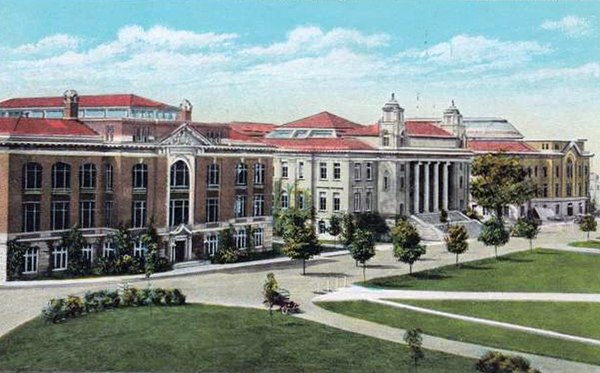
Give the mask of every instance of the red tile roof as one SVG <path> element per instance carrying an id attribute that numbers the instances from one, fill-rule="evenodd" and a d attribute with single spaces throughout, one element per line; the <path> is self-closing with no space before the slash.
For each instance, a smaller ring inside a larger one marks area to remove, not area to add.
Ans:
<path id="1" fill-rule="evenodd" d="M 305 151 L 339 150 L 369 150 L 373 149 L 371 146 L 357 139 L 351 138 L 319 138 L 297 139 L 273 139 L 267 138 L 263 140 L 264 143 L 276 146 L 277 148 L 298 150 Z"/>
<path id="2" fill-rule="evenodd" d="M 467 148 L 473 151 L 478 152 L 496 152 L 519 153 L 534 153 L 538 151 L 524 142 L 520 141 L 512 141 L 508 140 L 504 141 L 482 140 L 473 140 L 467 142 Z"/>
<path id="3" fill-rule="evenodd" d="M 376 123 L 375 124 L 364 126 L 359 127 L 361 128 L 355 128 L 346 130 L 344 134 L 346 135 L 357 136 L 378 136 L 379 134 L 379 125 L 380 124 Z"/>
<path id="4" fill-rule="evenodd" d="M 24 118 L 0 118 L 0 135 L 23 136 L 42 136 L 46 137 L 59 136 L 61 137 L 68 136 L 78 137 L 83 136 L 100 136 L 94 130 L 82 123 L 76 120 L 53 119 L 31 118 L 22 117 Z"/>
<path id="5" fill-rule="evenodd" d="M 361 128 L 361 125 L 350 121 L 346 119 L 330 113 L 326 111 L 320 113 L 294 121 L 282 125 L 281 127 L 294 128 L 312 128 L 343 129 Z"/>
<path id="6" fill-rule="evenodd" d="M 79 96 L 79 103 L 80 107 L 137 107 L 160 108 L 174 108 L 173 106 L 132 94 L 109 94 L 105 95 L 83 95 Z M 29 98 L 16 98 L 10 99 L 0 102 L 0 108 L 14 108 L 55 107 L 64 107 L 63 97 L 31 97 Z"/>
<path id="7" fill-rule="evenodd" d="M 237 122 L 235 121 L 230 123 L 230 127 L 236 131 L 245 134 L 249 136 L 258 137 L 264 137 L 268 133 L 272 131 L 276 126 L 275 124 L 267 123 L 245 122 Z"/>
<path id="8" fill-rule="evenodd" d="M 454 135 L 441 128 L 433 122 L 417 121 L 406 121 L 405 123 L 407 135 L 414 137 L 437 137 L 450 138 L 455 137 Z"/>

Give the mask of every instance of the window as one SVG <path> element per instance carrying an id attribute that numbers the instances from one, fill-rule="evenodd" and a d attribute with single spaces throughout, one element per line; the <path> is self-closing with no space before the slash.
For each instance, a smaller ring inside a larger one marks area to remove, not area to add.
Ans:
<path id="1" fill-rule="evenodd" d="M 52 170 L 52 189 L 70 189 L 70 165 L 60 162 L 53 165 Z"/>
<path id="2" fill-rule="evenodd" d="M 555 197 L 559 197 L 560 195 L 560 186 L 557 182 L 555 185 Z"/>
<path id="3" fill-rule="evenodd" d="M 206 221 L 209 222 L 217 222 L 219 219 L 219 202 L 218 198 L 210 197 L 212 198 L 207 198 L 206 203 Z"/>
<path id="4" fill-rule="evenodd" d="M 137 200 L 132 202 L 132 228 L 140 228 L 144 227 L 146 220 L 146 201 L 142 200 Z"/>
<path id="5" fill-rule="evenodd" d="M 542 169 L 543 177 L 547 177 L 547 173 L 548 169 L 545 165 Z"/>
<path id="6" fill-rule="evenodd" d="M 134 241 L 133 252 L 134 257 L 144 257 L 146 253 L 147 249 L 147 247 L 143 244 L 141 240 L 137 239 L 139 240 Z"/>
<path id="7" fill-rule="evenodd" d="M 327 207 L 327 199 L 326 192 L 319 192 L 319 210 L 322 211 L 326 211 Z"/>
<path id="8" fill-rule="evenodd" d="M 263 228 L 258 227 L 260 228 L 255 228 L 253 235 L 254 239 L 254 244 L 255 248 L 262 247 L 264 243 L 264 232 Z"/>
<path id="9" fill-rule="evenodd" d="M 264 214 L 264 195 L 260 194 L 257 194 L 253 196 L 253 216 L 263 216 Z"/>
<path id="10" fill-rule="evenodd" d="M 113 187 L 113 166 L 110 164 L 105 164 L 104 167 L 104 172 L 105 178 L 104 182 L 106 191 L 112 191 Z"/>
<path id="11" fill-rule="evenodd" d="M 40 202 L 27 202 L 23 204 L 23 221 L 22 232 L 32 232 L 40 230 Z"/>
<path id="12" fill-rule="evenodd" d="M 24 264 L 23 273 L 26 274 L 33 273 L 37 273 L 38 267 L 38 249 L 36 248 L 29 248 L 25 250 L 23 260 L 24 260 Z"/>
<path id="13" fill-rule="evenodd" d="M 111 201 L 105 201 L 104 204 L 104 226 L 107 227 L 112 227 L 112 220 L 113 202 Z"/>
<path id="14" fill-rule="evenodd" d="M 305 205 L 305 197 L 303 193 L 301 192 L 297 194 L 297 205 L 296 207 L 300 209 L 304 209 Z"/>
<path id="15" fill-rule="evenodd" d="M 69 228 L 69 217 L 70 209 L 69 202 L 63 201 L 57 202 L 52 202 L 51 208 L 52 230 L 61 230 Z"/>
<path id="16" fill-rule="evenodd" d="M 235 218 L 239 218 L 247 216 L 246 215 L 246 196 L 244 195 L 236 195 L 235 199 L 234 210 L 234 214 Z"/>
<path id="17" fill-rule="evenodd" d="M 355 192 L 354 195 L 354 211 L 356 212 L 360 212 L 361 210 L 361 193 L 359 192 Z"/>
<path id="18" fill-rule="evenodd" d="M 40 164 L 36 163 L 29 162 L 24 167 L 23 186 L 25 190 L 30 190 L 41 189 L 42 185 L 42 168 Z"/>
<path id="19" fill-rule="evenodd" d="M 535 166 L 534 169 L 534 177 L 538 177 L 538 166 Z"/>
<path id="20" fill-rule="evenodd" d="M 301 162 L 298 162 L 298 178 L 300 179 L 304 179 L 304 165 L 305 165 L 303 161 L 299 161 Z"/>
<path id="21" fill-rule="evenodd" d="M 79 176 L 80 180 L 80 188 L 85 189 L 94 189 L 96 186 L 96 168 L 94 164 L 85 164 L 80 166 Z"/>
<path id="22" fill-rule="evenodd" d="M 321 234 L 325 234 L 327 232 L 326 225 L 325 221 L 323 220 L 319 220 L 318 225 L 318 233 Z"/>
<path id="23" fill-rule="evenodd" d="M 548 186 L 547 184 L 543 184 L 543 197 L 548 197 Z"/>
<path id="24" fill-rule="evenodd" d="M 463 188 L 464 180 L 463 181 L 463 177 L 462 174 L 459 178 L 459 188 Z"/>
<path id="25" fill-rule="evenodd" d="M 367 211 L 371 211 L 372 209 L 372 192 L 368 191 L 367 193 L 366 191 L 365 202 L 365 210 Z"/>
<path id="26" fill-rule="evenodd" d="M 320 162 L 319 166 L 320 168 L 320 179 L 327 179 L 327 163 L 325 162 Z"/>
<path id="27" fill-rule="evenodd" d="M 243 163 L 238 163 L 236 166 L 236 185 L 246 185 L 247 183 L 247 166 Z"/>
<path id="28" fill-rule="evenodd" d="M 341 178 L 341 164 L 336 162 L 336 163 L 333 164 L 333 179 L 336 180 L 340 180 Z"/>
<path id="29" fill-rule="evenodd" d="M 207 185 L 210 187 L 218 187 L 220 183 L 220 172 L 219 165 L 217 164 L 209 164 L 207 168 Z"/>
<path id="30" fill-rule="evenodd" d="M 90 263 L 92 262 L 93 258 L 93 245 L 88 243 L 88 244 L 83 245 L 81 251 L 82 249 L 82 255 L 84 259 Z"/>
<path id="31" fill-rule="evenodd" d="M 115 249 L 112 240 L 106 239 L 103 244 L 103 249 L 102 253 L 103 257 L 114 257 L 115 253 Z"/>
<path id="32" fill-rule="evenodd" d="M 247 247 L 247 233 L 245 228 L 242 228 L 238 230 L 237 229 L 234 235 L 235 241 L 236 249 L 246 249 Z"/>
<path id="33" fill-rule="evenodd" d="M 288 178 L 289 176 L 289 168 L 288 161 L 281 161 L 281 177 L 284 178 Z"/>
<path id="34" fill-rule="evenodd" d="M 400 191 L 404 191 L 405 189 L 405 179 L 404 177 L 400 177 L 399 182 L 399 187 Z"/>
<path id="35" fill-rule="evenodd" d="M 95 201 L 81 201 L 79 205 L 80 209 L 80 228 L 92 228 L 96 225 L 94 223 Z"/>
<path id="36" fill-rule="evenodd" d="M 214 256 L 218 248 L 218 234 L 213 233 L 205 235 L 204 246 L 205 251 L 210 257 Z"/>
<path id="37" fill-rule="evenodd" d="M 559 166 L 555 166 L 555 177 L 559 177 L 560 175 L 560 168 Z"/>
<path id="38" fill-rule="evenodd" d="M 170 187 L 173 189 L 189 189 L 189 173 L 187 165 L 182 160 L 176 162 L 171 166 L 170 171 Z"/>
<path id="39" fill-rule="evenodd" d="M 59 271 L 66 270 L 68 265 L 68 251 L 66 247 L 58 247 L 53 249 L 52 254 L 52 266 L 54 271 Z"/>
<path id="40" fill-rule="evenodd" d="M 373 179 L 373 166 L 372 162 L 367 162 L 366 165 L 366 170 L 365 168 L 366 174 L 366 179 L 370 181 L 371 180 Z"/>
<path id="41" fill-rule="evenodd" d="M 566 186 L 566 193 L 567 197 L 572 197 L 572 186 L 569 182 Z"/>
<path id="42" fill-rule="evenodd" d="M 170 205 L 169 226 L 176 226 L 182 224 L 187 224 L 189 219 L 189 200 L 185 199 L 174 199 L 170 201 Z"/>
<path id="43" fill-rule="evenodd" d="M 257 185 L 262 185 L 264 184 L 265 174 L 265 165 L 261 163 L 256 163 L 254 166 L 254 184 Z"/>
<path id="44" fill-rule="evenodd" d="M 387 171 L 384 172 L 383 181 L 383 187 L 384 191 L 388 191 L 389 189 L 389 172 Z"/>
<path id="45" fill-rule="evenodd" d="M 336 193 L 338 192 L 334 193 L 333 194 L 333 211 L 335 211 L 336 212 L 341 210 L 341 200 L 340 193 Z"/>
<path id="46" fill-rule="evenodd" d="M 573 162 L 569 159 L 567 162 L 566 174 L 567 178 L 572 178 L 573 176 Z"/>
<path id="47" fill-rule="evenodd" d="M 134 131 L 133 140 L 133 142 L 140 142 L 144 143 L 149 141 L 150 135 L 150 128 L 148 127 L 136 127 Z M 147 114 L 152 114 L 153 117 L 153 113 L 149 113 Z"/>
<path id="48" fill-rule="evenodd" d="M 289 196 L 287 192 L 283 191 L 281 194 L 280 198 L 281 200 L 281 208 L 283 209 L 287 209 L 289 206 Z"/>
<path id="49" fill-rule="evenodd" d="M 560 214 L 560 205 L 558 204 L 556 204 L 555 209 L 555 214 L 558 215 Z"/>
<path id="50" fill-rule="evenodd" d="M 146 164 L 136 164 L 133 168 L 133 189 L 138 191 L 147 189 L 148 181 L 148 168 Z"/>
<path id="51" fill-rule="evenodd" d="M 387 131 L 384 131 L 382 139 L 382 144 L 385 148 L 386 147 L 390 146 L 390 137 Z"/>
<path id="52" fill-rule="evenodd" d="M 354 180 L 356 181 L 360 181 L 361 179 L 361 164 L 359 163 L 355 163 L 354 166 Z"/>

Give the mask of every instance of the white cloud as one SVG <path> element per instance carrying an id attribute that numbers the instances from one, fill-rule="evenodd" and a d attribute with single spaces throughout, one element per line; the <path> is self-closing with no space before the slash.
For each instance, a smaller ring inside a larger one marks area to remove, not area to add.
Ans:
<path id="1" fill-rule="evenodd" d="M 80 42 L 80 39 L 74 36 L 63 34 L 55 34 L 41 39 L 35 43 L 30 43 L 21 45 L 13 49 L 13 52 L 18 53 L 33 53 L 53 51 L 77 48 Z"/>
<path id="2" fill-rule="evenodd" d="M 591 22 L 588 19 L 571 15 L 569 15 L 559 20 L 547 20 L 543 22 L 539 27 L 544 30 L 555 31 L 559 31 L 563 33 L 569 37 L 581 37 L 586 36 L 591 34 L 593 30 Z"/>
<path id="3" fill-rule="evenodd" d="M 261 56 L 278 56 L 291 55 L 303 52 L 317 52 L 332 48 L 347 47 L 362 47 L 371 48 L 386 45 L 390 37 L 386 34 L 379 34 L 365 35 L 356 30 L 341 28 L 335 28 L 325 33 L 320 27 L 310 26 L 303 26 L 296 28 L 288 33 L 286 42 L 275 43 L 268 46 L 259 46 L 248 48 L 242 51 L 243 54 Z"/>
<path id="4" fill-rule="evenodd" d="M 202 48 L 223 45 L 237 38 L 239 35 L 232 33 L 221 34 L 211 33 L 197 33 L 189 31 L 179 30 L 174 30 L 158 25 L 146 30 L 139 26 L 135 25 L 123 27 L 119 30 L 117 42 L 123 45 L 128 45 L 143 44 L 172 49 L 187 48 Z"/>

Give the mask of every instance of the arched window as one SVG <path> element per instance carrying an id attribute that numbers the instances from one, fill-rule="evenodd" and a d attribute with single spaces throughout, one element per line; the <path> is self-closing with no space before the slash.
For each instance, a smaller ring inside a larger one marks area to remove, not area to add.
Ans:
<path id="1" fill-rule="evenodd" d="M 57 162 L 52 167 L 52 189 L 70 189 L 70 173 L 71 169 L 70 165 L 61 162 Z"/>
<path id="2" fill-rule="evenodd" d="M 568 159 L 567 164 L 567 168 L 566 172 L 567 174 L 567 178 L 572 178 L 573 176 L 573 163 L 571 159 Z"/>
<path id="3" fill-rule="evenodd" d="M 289 206 L 289 196 L 287 192 L 286 191 L 282 191 L 284 192 L 281 192 L 280 201 L 281 199 L 281 208 L 283 209 L 287 209 Z"/>
<path id="4" fill-rule="evenodd" d="M 236 166 L 236 185 L 246 185 L 247 183 L 247 166 L 243 163 L 238 163 Z"/>
<path id="5" fill-rule="evenodd" d="M 388 171 L 387 170 L 384 172 L 383 181 L 383 187 L 384 191 L 388 191 L 390 186 L 390 175 Z"/>
<path id="6" fill-rule="evenodd" d="M 105 190 L 110 191 L 113 189 L 113 166 L 110 164 L 105 164 L 104 168 L 105 180 Z"/>
<path id="7" fill-rule="evenodd" d="M 216 187 L 219 185 L 220 181 L 220 174 L 219 165 L 217 164 L 211 164 L 207 166 L 207 185 L 210 187 Z"/>
<path id="8" fill-rule="evenodd" d="M 136 164 L 133 168 L 132 172 L 133 174 L 133 189 L 135 190 L 146 189 L 148 184 L 148 168 L 146 164 Z"/>
<path id="9" fill-rule="evenodd" d="M 24 167 L 23 183 L 24 189 L 30 190 L 33 189 L 41 189 L 42 183 L 42 166 L 37 163 L 29 162 Z"/>
<path id="10" fill-rule="evenodd" d="M 80 166 L 79 174 L 80 184 L 80 188 L 87 189 L 92 189 L 96 188 L 96 168 L 94 164 L 88 163 L 89 164 L 84 164 Z"/>
<path id="11" fill-rule="evenodd" d="M 173 164 L 170 169 L 170 179 L 171 177 L 170 184 L 171 188 L 176 189 L 189 189 L 189 173 L 187 165 L 181 160 Z"/>

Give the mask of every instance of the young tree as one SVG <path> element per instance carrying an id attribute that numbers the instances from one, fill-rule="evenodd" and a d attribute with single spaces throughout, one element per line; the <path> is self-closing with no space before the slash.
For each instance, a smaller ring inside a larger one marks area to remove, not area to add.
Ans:
<path id="1" fill-rule="evenodd" d="M 590 232 L 594 231 L 594 233 L 597 229 L 597 223 L 593 215 L 587 215 L 583 216 L 579 223 L 580 229 L 582 231 L 587 233 L 587 239 L 589 242 Z"/>
<path id="2" fill-rule="evenodd" d="M 533 248 L 533 241 L 537 236 L 540 230 L 540 226 L 536 220 L 532 218 L 519 218 L 514 226 L 512 231 L 514 236 L 528 239 L 530 244 L 530 250 L 534 249 Z"/>
<path id="3" fill-rule="evenodd" d="M 362 212 L 354 215 L 355 225 L 357 229 L 367 230 L 374 234 L 374 240 L 380 240 L 381 236 L 388 234 L 390 230 L 384 218 L 377 212 Z"/>
<path id="4" fill-rule="evenodd" d="M 448 232 L 444 239 L 446 243 L 447 251 L 456 255 L 456 264 L 458 267 L 459 255 L 467 251 L 468 247 L 468 233 L 465 227 L 461 225 L 453 225 L 449 227 Z"/>
<path id="5" fill-rule="evenodd" d="M 487 246 L 494 246 L 495 252 L 495 257 L 498 258 L 497 251 L 498 246 L 502 246 L 506 244 L 509 240 L 509 232 L 505 229 L 504 224 L 501 219 L 494 217 L 483 223 L 483 226 L 477 241 L 483 242 Z"/>
<path id="6" fill-rule="evenodd" d="M 140 236 L 140 240 L 145 247 L 147 248 L 145 256 L 144 269 L 146 279 L 149 278 L 156 272 L 159 265 L 159 244 L 160 240 L 156 230 L 154 226 L 153 221 L 151 221 L 145 232 Z"/>
<path id="7" fill-rule="evenodd" d="M 218 239 L 218 247 L 215 253 L 214 258 L 216 262 L 221 264 L 228 263 L 233 263 L 237 262 L 238 258 L 238 253 L 236 249 L 236 244 L 234 234 L 235 230 L 231 224 L 229 227 L 220 231 Z"/>
<path id="8" fill-rule="evenodd" d="M 353 236 L 356 229 L 353 215 L 349 213 L 345 213 L 342 218 L 342 229 L 341 236 L 343 245 L 347 247 L 351 245 Z"/>
<path id="9" fill-rule="evenodd" d="M 403 338 L 405 342 L 408 346 L 411 354 L 411 358 L 413 361 L 414 367 L 414 371 L 417 372 L 419 359 L 420 360 L 424 358 L 424 353 L 422 347 L 422 341 L 421 330 L 417 328 L 418 329 L 411 329 L 406 331 Z"/>
<path id="10" fill-rule="evenodd" d="M 306 275 L 306 261 L 321 252 L 322 248 L 318 240 L 313 224 L 307 218 L 304 212 L 290 208 L 286 213 L 283 236 L 284 244 L 282 249 L 286 255 L 293 259 L 302 259 L 303 273 L 301 274 Z"/>
<path id="11" fill-rule="evenodd" d="M 270 321 L 272 327 L 273 324 L 273 314 L 272 309 L 279 295 L 278 291 L 279 287 L 277 282 L 273 273 L 268 273 L 265 282 L 263 286 L 263 304 L 268 307 L 270 316 Z"/>
<path id="12" fill-rule="evenodd" d="M 479 156 L 473 160 L 472 171 L 473 179 L 471 189 L 471 194 L 480 206 L 494 211 L 496 218 L 501 219 L 505 207 L 510 204 L 520 205 L 532 198 L 535 192 L 535 187 L 532 182 L 526 179 L 526 173 L 516 157 L 508 156 L 504 154 L 488 154 Z"/>
<path id="13" fill-rule="evenodd" d="M 362 264 L 363 270 L 363 278 L 366 282 L 366 262 L 372 258 L 375 254 L 375 242 L 374 237 L 372 233 L 366 230 L 359 229 L 355 232 L 353 241 L 351 245 L 350 252 L 354 260 Z"/>
<path id="14" fill-rule="evenodd" d="M 81 232 L 77 226 L 75 226 L 63 234 L 61 240 L 61 246 L 66 247 L 68 252 L 68 270 L 71 274 L 78 275 L 82 275 L 88 273 L 91 268 L 91 262 L 84 257 L 82 249 L 87 243 Z"/>
<path id="15" fill-rule="evenodd" d="M 407 220 L 401 218 L 392 231 L 392 236 L 394 255 L 398 260 L 409 265 L 409 273 L 412 274 L 412 266 L 420 257 L 426 253 L 426 249 L 424 245 L 420 244 L 421 240 L 420 236 L 416 228 Z"/>
<path id="16" fill-rule="evenodd" d="M 334 237 L 336 246 L 337 246 L 337 241 L 338 237 L 342 232 L 342 228 L 340 218 L 336 215 L 332 215 L 330 219 L 330 225 L 328 229 L 328 232 Z"/>

